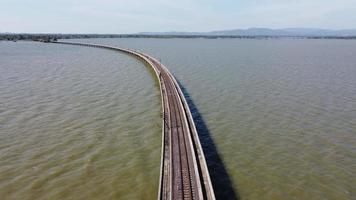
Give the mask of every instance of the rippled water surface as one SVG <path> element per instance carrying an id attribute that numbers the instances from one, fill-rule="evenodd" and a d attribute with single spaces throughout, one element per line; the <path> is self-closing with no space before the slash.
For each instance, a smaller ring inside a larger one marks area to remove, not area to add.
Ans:
<path id="1" fill-rule="evenodd" d="M 99 49 L 40 44 L 26 42 L 12 43 L 0 42 L 0 199 L 34 199 L 147 199 L 156 199 L 158 185 L 161 129 L 159 92 L 151 72 L 140 62 L 126 55 Z"/>
<path id="2" fill-rule="evenodd" d="M 234 189 L 236 198 L 245 199 L 356 199 L 356 40 L 243 40 L 233 39 L 216 40 L 200 39 L 90 39 L 77 41 L 107 44 L 144 51 L 158 58 L 170 69 L 186 90 L 196 107 L 194 115 L 198 118 L 198 129 L 208 133 L 214 143 Z M 141 63 L 126 55 L 104 50 L 49 44 L 21 43 L 10 43 L 0 42 L 0 49 L 0 195 L 6 199 L 154 199 L 156 195 L 160 155 L 160 101 L 159 92 L 152 73 Z M 217 196 L 224 197 L 224 191 L 219 188 Z M 211 151 L 206 152 L 209 159 Z"/>

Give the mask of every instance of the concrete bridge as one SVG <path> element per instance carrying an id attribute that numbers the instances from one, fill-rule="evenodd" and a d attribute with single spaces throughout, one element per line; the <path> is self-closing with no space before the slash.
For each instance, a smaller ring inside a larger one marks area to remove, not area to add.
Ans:
<path id="1" fill-rule="evenodd" d="M 158 60 L 146 54 L 133 50 L 103 45 L 67 42 L 53 42 L 51 43 L 74 45 L 100 48 L 123 52 L 131 55 L 139 59 L 153 68 L 159 82 L 161 94 L 163 115 L 162 126 L 162 149 L 158 199 L 163 200 L 179 199 L 210 200 L 215 200 L 215 197 L 204 155 L 196 129 L 189 107 L 179 85 L 174 77 L 165 66 L 161 64 Z"/>

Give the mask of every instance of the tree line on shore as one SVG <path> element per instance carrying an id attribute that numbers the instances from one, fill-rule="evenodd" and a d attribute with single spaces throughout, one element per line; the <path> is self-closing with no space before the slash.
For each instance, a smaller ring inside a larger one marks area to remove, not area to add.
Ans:
<path id="1" fill-rule="evenodd" d="M 21 40 L 34 41 L 41 41 L 43 42 L 56 41 L 60 39 L 74 39 L 97 38 L 195 38 L 218 39 L 231 38 L 244 39 L 276 39 L 280 38 L 303 39 L 356 39 L 356 36 L 271 36 L 267 35 L 263 36 L 234 35 L 220 35 L 222 36 L 216 35 L 168 35 L 136 34 L 22 34 L 2 33 L 0 36 L 0 40 L 15 41 Z"/>

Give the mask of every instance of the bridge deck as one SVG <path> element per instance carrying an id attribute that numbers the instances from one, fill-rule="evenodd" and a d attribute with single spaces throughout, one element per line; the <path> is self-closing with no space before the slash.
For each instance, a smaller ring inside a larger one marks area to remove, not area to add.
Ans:
<path id="1" fill-rule="evenodd" d="M 148 64 L 154 69 L 160 84 L 162 99 L 163 119 L 162 157 L 160 183 L 158 198 L 163 200 L 174 199 L 205 199 L 214 200 L 215 198 L 204 156 L 196 130 L 190 111 L 184 96 L 177 82 L 168 69 L 154 58 L 145 54 L 136 51 L 103 45 L 62 42 L 54 42 L 57 43 L 94 47 L 126 52 L 139 58 Z"/>

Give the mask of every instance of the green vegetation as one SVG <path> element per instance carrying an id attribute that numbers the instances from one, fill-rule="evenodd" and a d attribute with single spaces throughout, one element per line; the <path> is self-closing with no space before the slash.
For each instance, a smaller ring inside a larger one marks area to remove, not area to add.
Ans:
<path id="1" fill-rule="evenodd" d="M 157 34 L 159 35 L 149 34 L 20 34 L 4 33 L 0 35 L 0 40 L 16 41 L 21 40 L 38 41 L 47 42 L 51 41 L 55 41 L 59 39 L 71 39 L 94 38 L 195 38 L 218 39 L 230 38 L 245 39 L 276 39 L 280 38 L 301 39 L 356 39 L 356 36 L 271 36 L 267 35 L 263 36 L 251 36 L 245 35 L 247 36 L 231 35 L 186 35 L 163 35 Z"/>

